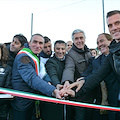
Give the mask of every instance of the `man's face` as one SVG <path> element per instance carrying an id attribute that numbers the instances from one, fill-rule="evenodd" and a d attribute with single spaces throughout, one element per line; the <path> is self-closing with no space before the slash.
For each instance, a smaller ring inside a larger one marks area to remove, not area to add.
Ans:
<path id="1" fill-rule="evenodd" d="M 68 41 L 66 45 L 66 47 L 67 53 L 72 47 L 72 43 L 73 45 L 72 41 Z"/>
<path id="2" fill-rule="evenodd" d="M 61 59 L 65 56 L 66 52 L 65 45 L 64 43 L 59 43 L 61 44 L 57 43 L 55 46 L 54 50 L 56 57 L 60 58 Z"/>
<path id="3" fill-rule="evenodd" d="M 33 39 L 29 42 L 29 46 L 32 51 L 34 54 L 38 54 L 42 51 L 44 44 L 44 38 L 38 35 L 35 35 L 31 38 Z"/>
<path id="4" fill-rule="evenodd" d="M 48 55 L 50 55 L 52 51 L 52 45 L 50 41 L 46 42 L 48 43 L 44 43 L 43 52 Z"/>
<path id="5" fill-rule="evenodd" d="M 99 50 L 102 54 L 107 55 L 109 53 L 109 49 L 108 46 L 110 45 L 111 41 L 108 41 L 106 37 L 104 36 L 106 35 L 99 35 L 97 41 L 97 46 Z"/>
<path id="6" fill-rule="evenodd" d="M 84 51 L 85 42 L 85 38 L 83 34 L 84 33 L 75 33 L 73 36 L 73 41 L 75 46 L 79 49 L 83 49 Z"/>
<path id="7" fill-rule="evenodd" d="M 113 38 L 117 40 L 119 39 L 120 39 L 120 14 L 117 14 L 113 15 L 107 18 L 107 23 L 109 31 Z M 119 40 L 119 41 L 120 41 L 120 40 Z"/>
<path id="8" fill-rule="evenodd" d="M 13 53 L 17 53 L 24 47 L 21 47 L 21 43 L 19 42 L 18 38 L 15 37 L 10 45 L 10 51 L 15 52 Z"/>

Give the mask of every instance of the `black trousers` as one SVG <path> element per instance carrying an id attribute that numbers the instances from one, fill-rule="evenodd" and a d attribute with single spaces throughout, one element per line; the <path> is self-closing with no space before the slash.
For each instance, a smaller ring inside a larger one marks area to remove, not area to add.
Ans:
<path id="1" fill-rule="evenodd" d="M 13 114 L 13 120 L 32 120 L 33 110 L 34 106 L 32 106 L 28 109 L 23 111 L 19 111 L 13 108 L 12 110 Z"/>

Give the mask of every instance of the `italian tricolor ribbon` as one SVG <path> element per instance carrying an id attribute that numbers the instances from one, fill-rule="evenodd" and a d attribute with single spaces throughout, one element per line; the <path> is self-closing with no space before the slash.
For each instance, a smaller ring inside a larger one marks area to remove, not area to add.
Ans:
<path id="1" fill-rule="evenodd" d="M 116 107 L 106 106 L 98 105 L 85 103 L 72 101 L 64 100 L 62 100 L 50 97 L 40 95 L 26 92 L 9 89 L 3 88 L 0 87 L 0 93 L 10 94 L 14 96 L 22 97 L 31 99 L 43 101 L 56 103 L 69 105 L 83 107 L 91 108 L 98 109 L 102 109 L 114 111 L 120 111 L 120 107 Z"/>
<path id="2" fill-rule="evenodd" d="M 46 71 L 43 63 L 41 62 L 40 61 L 38 57 L 28 48 L 23 48 L 21 51 L 20 50 L 18 54 L 20 54 L 24 53 L 28 55 L 30 57 L 31 57 L 34 62 L 35 65 L 35 69 L 38 76 L 39 76 L 42 80 L 45 75 L 46 75 Z"/>

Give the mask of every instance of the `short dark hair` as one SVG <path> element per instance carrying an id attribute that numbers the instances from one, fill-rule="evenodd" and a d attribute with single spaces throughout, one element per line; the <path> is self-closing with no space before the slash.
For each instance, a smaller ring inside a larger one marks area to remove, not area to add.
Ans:
<path id="1" fill-rule="evenodd" d="M 54 47 L 55 47 L 57 43 L 60 44 L 62 43 L 65 44 L 66 47 L 66 45 L 65 41 L 61 40 L 57 40 L 56 42 L 55 40 Z"/>
<path id="2" fill-rule="evenodd" d="M 37 35 L 42 37 L 44 40 L 44 38 L 41 34 L 38 33 L 34 34 L 31 36 L 30 43 L 31 41 L 33 37 L 33 36 Z"/>
<path id="3" fill-rule="evenodd" d="M 49 38 L 46 36 L 44 36 L 44 43 L 48 43 L 50 41 L 51 42 L 50 38 Z"/>
<path id="4" fill-rule="evenodd" d="M 17 38 L 21 44 L 21 47 L 23 47 L 25 43 L 28 43 L 27 39 L 24 35 L 20 34 L 17 34 L 13 37 L 14 38 L 12 39 Z"/>
<path id="5" fill-rule="evenodd" d="M 96 48 L 90 48 L 90 52 L 91 51 L 95 50 L 96 52 L 96 56 L 98 53 L 98 52 Z"/>
<path id="6" fill-rule="evenodd" d="M 108 18 L 109 17 L 116 14 L 120 14 L 120 11 L 118 10 L 114 10 L 109 12 L 108 12 L 106 17 Z"/>

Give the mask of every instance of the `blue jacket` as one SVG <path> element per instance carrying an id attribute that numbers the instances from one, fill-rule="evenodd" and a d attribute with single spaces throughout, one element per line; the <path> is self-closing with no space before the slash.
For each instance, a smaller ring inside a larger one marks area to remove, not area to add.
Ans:
<path id="1" fill-rule="evenodd" d="M 27 54 L 23 53 L 22 54 L 18 54 L 15 59 L 14 62 L 12 74 L 12 85 L 13 89 L 17 90 L 22 91 L 33 93 L 37 93 L 42 92 L 40 93 L 44 94 L 48 96 L 51 96 L 53 91 L 55 90 L 53 89 L 57 89 L 54 86 L 50 85 L 45 81 L 38 76 L 35 70 L 35 65 L 32 59 L 33 58 L 30 58 Z M 17 97 L 16 96 L 12 104 L 14 108 L 20 110 L 24 110 L 30 106 L 33 102 L 33 100 Z"/>
<path id="2" fill-rule="evenodd" d="M 42 50 L 41 53 L 39 55 L 40 62 L 43 62 L 44 65 L 44 62 L 42 61 L 42 58 L 46 58 L 46 59 L 49 58 L 50 56 L 46 55 Z M 46 81 L 46 82 L 51 82 L 51 80 L 48 74 L 46 74 L 46 76 L 43 79 L 44 81 Z M 24 44 L 25 48 L 29 48 L 29 44 L 27 43 Z M 40 57 L 40 56 L 42 56 Z M 43 57 L 41 58 L 41 57 Z"/>

